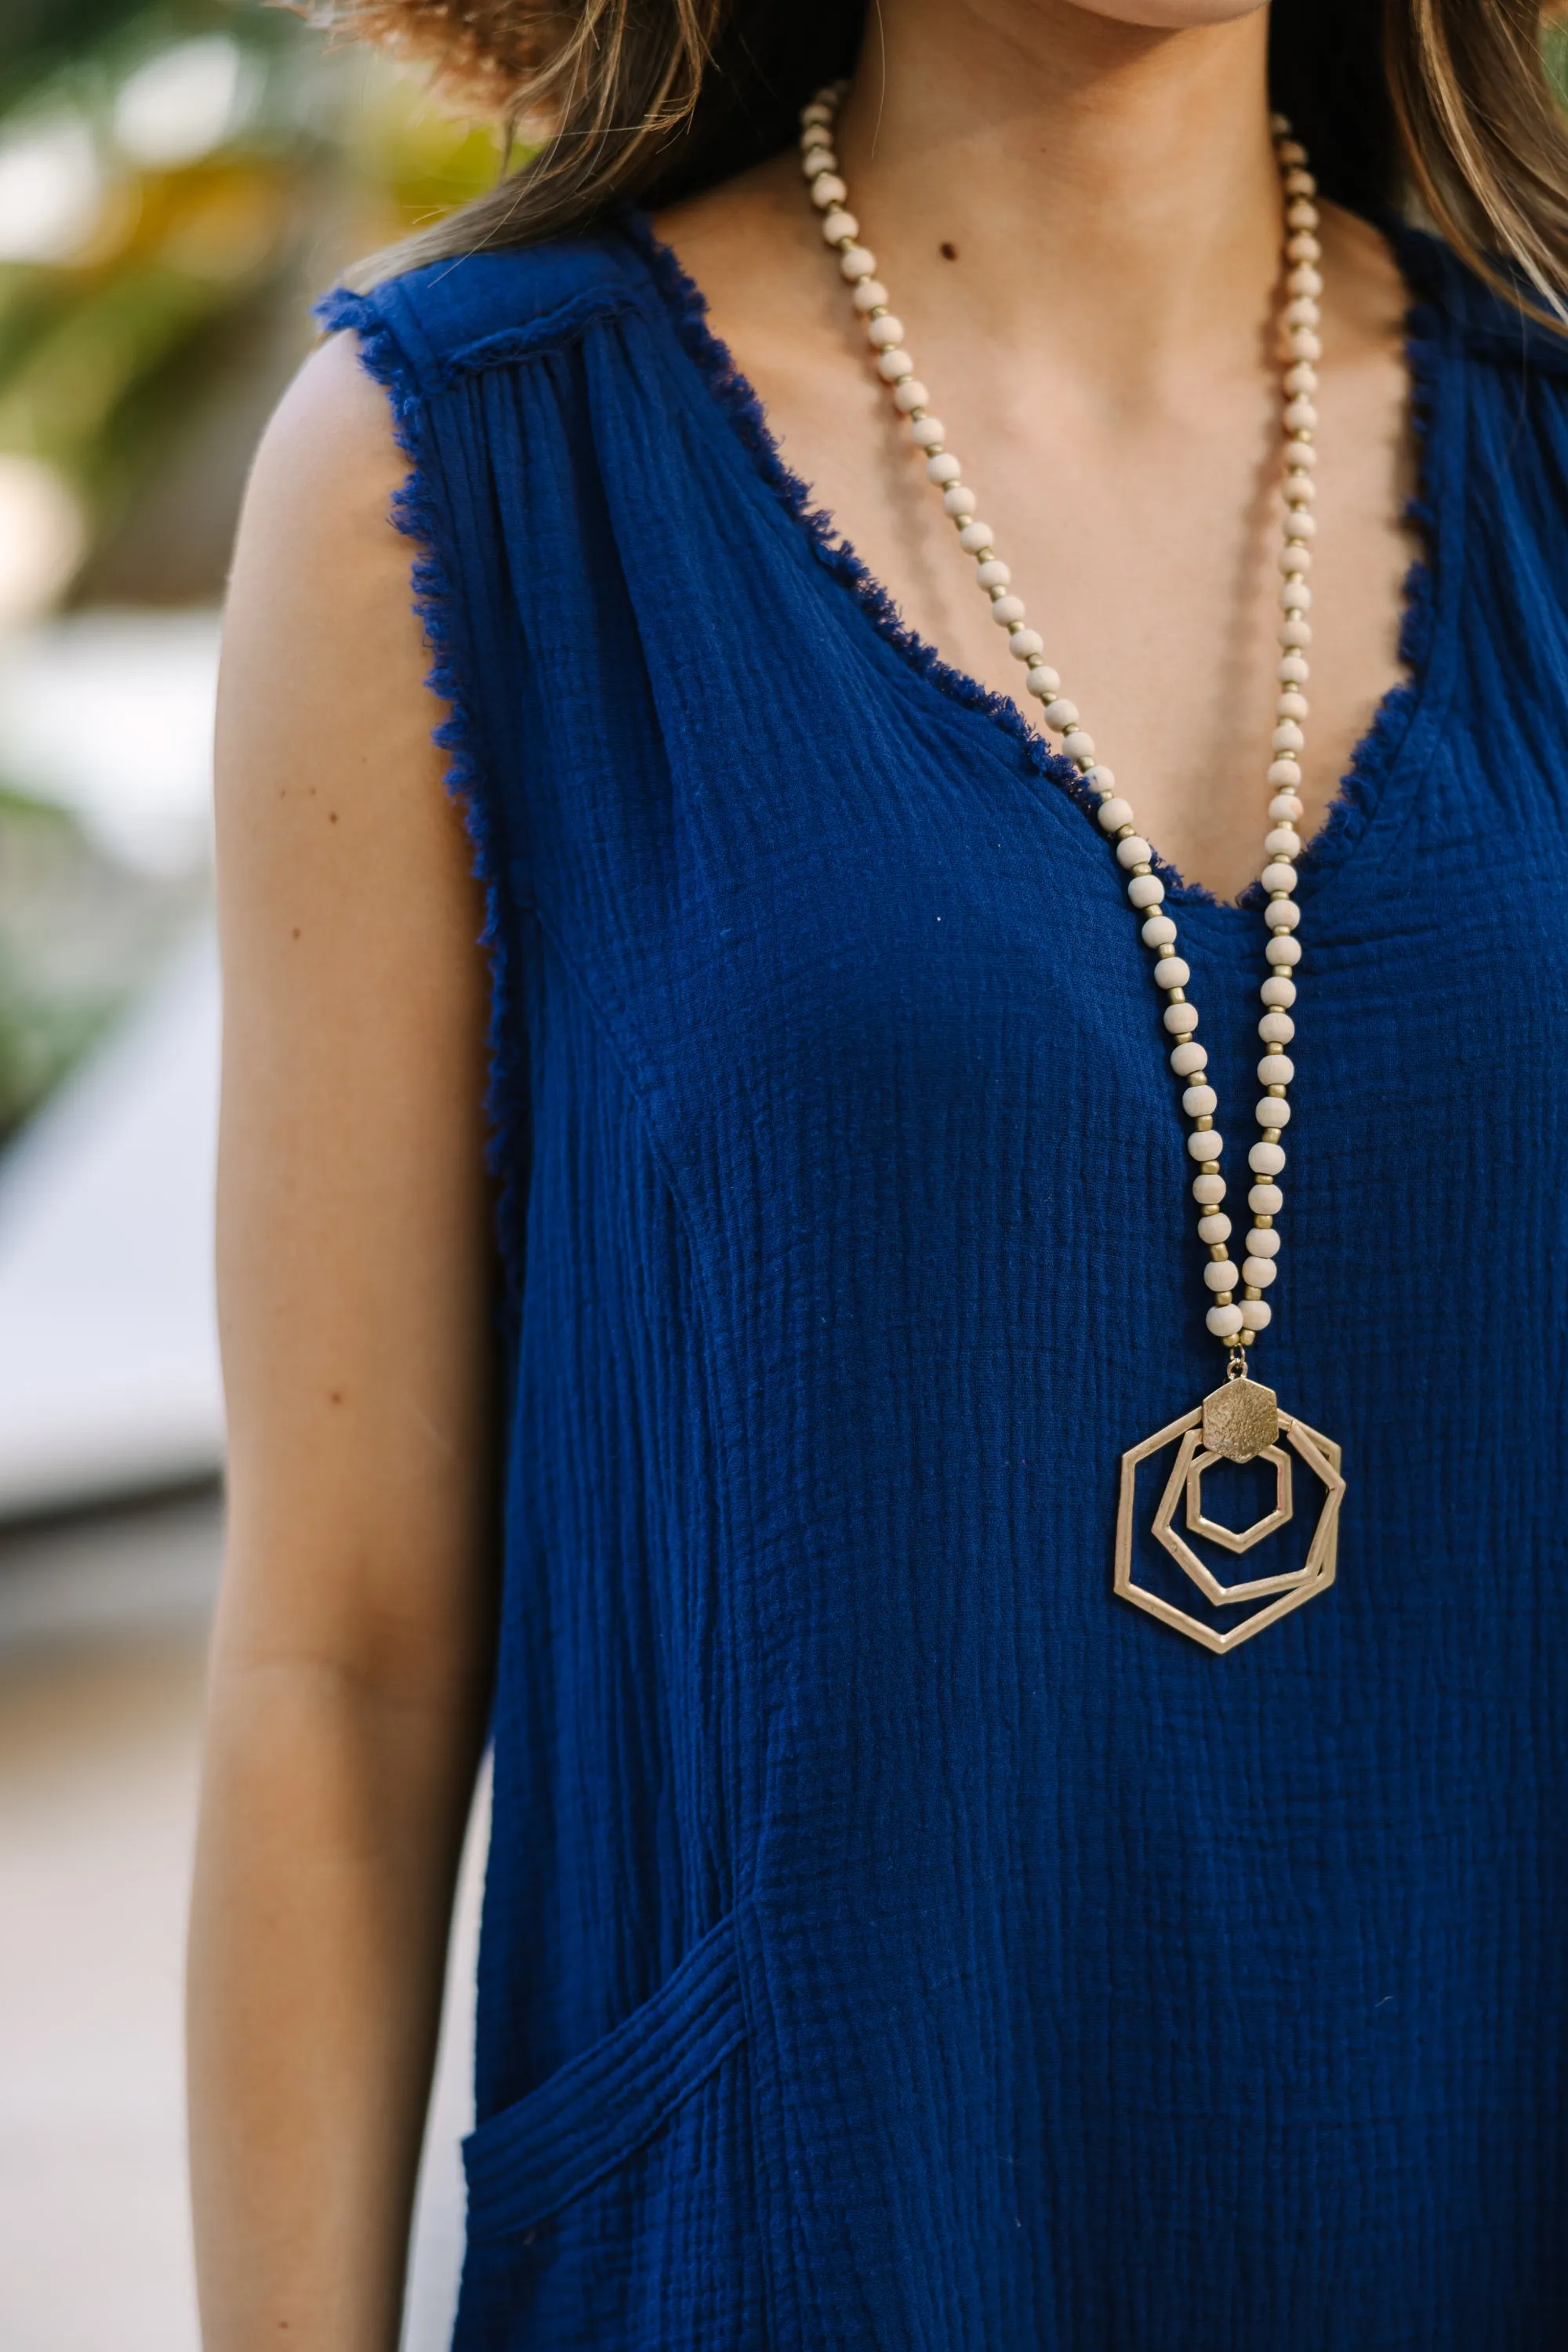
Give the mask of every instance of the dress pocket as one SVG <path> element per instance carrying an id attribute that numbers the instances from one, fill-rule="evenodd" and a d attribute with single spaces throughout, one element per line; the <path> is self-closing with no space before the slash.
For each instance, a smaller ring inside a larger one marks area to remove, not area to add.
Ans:
<path id="1" fill-rule="evenodd" d="M 485 2121 L 464 2142 L 470 2244 L 482 2244 L 529 2231 L 625 2164 L 717 2070 L 745 2036 L 733 1915 L 727 1915 L 695 1945 L 658 1990 L 607 2034 L 554 2072 L 529 2095 Z"/>

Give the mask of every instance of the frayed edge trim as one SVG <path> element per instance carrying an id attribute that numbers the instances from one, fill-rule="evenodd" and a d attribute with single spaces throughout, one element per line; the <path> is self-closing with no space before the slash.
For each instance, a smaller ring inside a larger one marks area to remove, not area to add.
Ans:
<path id="1" fill-rule="evenodd" d="M 812 504 L 810 488 L 784 461 L 757 395 L 709 322 L 706 299 L 643 212 L 631 211 L 622 220 L 623 230 L 641 255 L 682 344 L 763 478 L 803 529 L 817 559 L 851 590 L 880 635 L 921 674 L 958 704 L 984 714 L 1024 751 L 1028 764 L 1092 817 L 1100 803 L 1070 761 L 1056 752 L 1011 701 L 943 660 L 938 650 L 904 622 L 893 599 L 840 536 L 831 515 Z M 1433 433 L 1438 408 L 1442 321 L 1436 306 L 1419 297 L 1407 309 L 1405 344 L 1421 483 L 1404 518 L 1422 533 L 1425 552 L 1411 562 L 1403 583 L 1398 659 L 1412 675 L 1388 688 L 1358 744 L 1321 825 L 1299 863 L 1304 882 L 1338 866 L 1363 832 L 1423 697 L 1436 625 L 1436 521 Z M 1263 887 L 1256 881 L 1233 903 L 1185 877 L 1156 852 L 1153 864 L 1172 903 L 1255 909 L 1263 904 Z M 1398 238 L 1390 236 L 1408 284 L 1411 277 Z"/>
<path id="2" fill-rule="evenodd" d="M 524 1108 L 524 1076 L 518 1043 L 521 1035 L 504 875 L 493 788 L 477 749 L 477 733 L 454 643 L 454 576 L 444 517 L 426 476 L 423 438 L 425 404 L 405 352 L 374 299 L 339 288 L 314 305 L 314 314 L 327 332 L 350 331 L 356 336 L 362 365 L 388 395 L 397 446 L 409 462 L 409 473 L 393 499 L 392 520 L 416 549 L 411 570 L 413 604 L 432 657 L 425 683 L 447 708 L 448 716 L 433 730 L 432 740 L 447 757 L 444 784 L 462 814 L 472 853 L 472 871 L 483 888 L 484 919 L 479 942 L 486 956 L 490 983 L 485 1116 L 487 1164 L 497 1181 L 495 1221 L 506 1301 L 514 1311 L 522 1291 L 524 1186 L 519 1178 Z"/>
<path id="3" fill-rule="evenodd" d="M 1410 415 L 1417 463 L 1418 487 L 1405 507 L 1403 520 L 1419 536 L 1423 551 L 1413 559 L 1404 577 L 1397 655 L 1408 676 L 1386 690 L 1357 745 L 1322 824 L 1299 862 L 1298 871 L 1307 887 L 1340 865 L 1364 833 L 1426 694 L 1428 673 L 1436 630 L 1436 588 L 1439 562 L 1436 428 L 1440 419 L 1443 325 L 1440 312 L 1423 296 L 1406 308 L 1404 353 L 1410 387 Z M 1253 882 L 1235 903 L 1244 909 L 1258 909 L 1266 900 L 1261 882 Z M 1405 256 L 1395 242 L 1395 257 L 1403 263 Z"/>
<path id="4" fill-rule="evenodd" d="M 942 658 L 938 650 L 905 622 L 894 600 L 839 533 L 831 514 L 813 504 L 810 486 L 788 466 L 769 427 L 761 401 L 709 321 L 706 299 L 670 249 L 658 238 L 647 214 L 632 211 L 624 216 L 621 226 L 642 257 L 683 347 L 764 481 L 800 525 L 817 561 L 850 591 L 879 635 L 914 669 L 957 704 L 986 716 L 1024 754 L 1028 767 L 1092 815 L 1100 804 L 1072 762 L 1052 750 L 1007 697 L 994 693 Z"/>

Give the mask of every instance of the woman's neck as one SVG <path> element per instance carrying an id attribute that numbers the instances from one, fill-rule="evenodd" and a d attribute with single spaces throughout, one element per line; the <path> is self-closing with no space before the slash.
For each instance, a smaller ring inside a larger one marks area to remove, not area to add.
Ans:
<path id="1" fill-rule="evenodd" d="M 918 259 L 922 277 L 946 247 L 963 259 L 951 288 L 1016 347 L 1037 335 L 1059 353 L 1065 330 L 1078 348 L 1075 363 L 1104 377 L 1119 404 L 1157 385 L 1168 355 L 1184 369 L 1209 345 L 1232 367 L 1267 316 L 1279 266 L 1280 198 L 1268 133 L 1266 10 L 1215 24 L 1167 31 L 1119 22 L 1064 0 L 880 0 L 841 121 L 840 150 L 852 193 L 875 218 L 891 283 L 900 282 L 896 258 Z"/>

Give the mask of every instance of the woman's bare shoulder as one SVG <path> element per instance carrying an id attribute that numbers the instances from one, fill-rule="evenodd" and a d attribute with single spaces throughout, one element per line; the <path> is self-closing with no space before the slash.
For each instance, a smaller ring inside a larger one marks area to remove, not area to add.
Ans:
<path id="1" fill-rule="evenodd" d="M 423 681 L 427 663 L 410 578 L 414 547 L 398 527 L 393 507 L 408 463 L 398 448 L 385 394 L 366 375 L 353 338 L 339 336 L 314 351 L 284 394 L 259 443 L 243 507 L 230 583 L 219 715 L 218 795 L 268 792 L 284 815 L 286 784 L 271 782 L 280 772 L 334 771 L 341 794 L 369 788 L 368 769 L 379 762 L 383 792 L 394 786 L 400 766 L 426 782 L 433 769 L 428 733 L 439 714 Z"/>
<path id="2" fill-rule="evenodd" d="M 313 350 L 282 396 L 258 444 L 246 496 L 236 554 L 237 581 L 259 561 L 298 573 L 297 592 L 316 598 L 328 584 L 354 602 L 374 581 L 395 567 L 406 580 L 407 544 L 398 552 L 392 512 L 395 496 L 408 467 L 396 444 L 386 394 L 366 374 L 354 337 L 340 333 Z"/>

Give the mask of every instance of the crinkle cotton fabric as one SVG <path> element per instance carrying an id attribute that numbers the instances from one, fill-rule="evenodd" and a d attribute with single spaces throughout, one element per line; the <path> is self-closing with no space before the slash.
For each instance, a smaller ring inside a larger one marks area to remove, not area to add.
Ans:
<path id="1" fill-rule="evenodd" d="M 784 468 L 688 284 L 637 219 L 574 242 L 447 261 L 329 307 L 388 389 L 413 470 L 403 507 L 489 907 L 507 1404 L 502 1603 L 461 2352 L 1519 2352 L 1568 2343 L 1564 2040 L 1568 1982 L 1568 347 L 1521 322 L 1432 241 L 1394 232 L 1409 280 L 1428 560 L 1410 582 L 1406 660 L 1300 875 L 1304 955 L 1277 1315 L 1258 1362 L 1286 1406 L 1342 1442 L 1347 1486 L 1333 1589 L 1221 1659 L 1112 1597 L 1120 1454 L 1200 1400 L 1223 1360 L 1205 1333 L 1178 1090 L 1120 876 L 1068 772 L 1016 716 L 915 641 Z M 1252 1108 L 1263 925 L 1169 876 L 1232 1143 L 1233 1210 Z M 1141 1535 L 1140 1575 L 1181 1571 Z"/>

